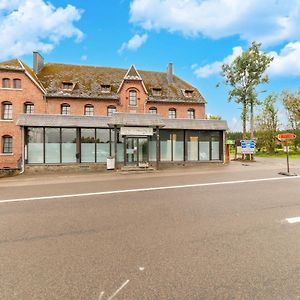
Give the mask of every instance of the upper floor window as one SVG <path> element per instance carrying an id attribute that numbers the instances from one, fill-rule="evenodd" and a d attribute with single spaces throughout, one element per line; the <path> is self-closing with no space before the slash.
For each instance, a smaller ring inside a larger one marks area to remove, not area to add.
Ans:
<path id="1" fill-rule="evenodd" d="M 26 102 L 24 105 L 24 112 L 27 114 L 33 114 L 34 112 L 34 104 L 30 102 Z"/>
<path id="2" fill-rule="evenodd" d="M 9 78 L 3 78 L 2 81 L 2 88 L 10 88 L 11 86 L 11 82 Z"/>
<path id="3" fill-rule="evenodd" d="M 6 135 L 2 137 L 2 146 L 3 144 L 2 151 L 4 153 L 12 153 L 12 137 L 8 135 Z"/>
<path id="4" fill-rule="evenodd" d="M 161 88 L 153 88 L 152 91 L 152 95 L 155 96 L 161 96 Z"/>
<path id="5" fill-rule="evenodd" d="M 111 91 L 111 86 L 109 85 L 101 85 L 101 92 L 106 93 L 110 93 Z"/>
<path id="6" fill-rule="evenodd" d="M 112 116 L 114 112 L 115 114 L 116 111 L 116 107 L 114 106 L 108 106 L 107 109 L 107 116 Z"/>
<path id="7" fill-rule="evenodd" d="M 184 93 L 185 97 L 192 97 L 193 95 L 193 90 L 184 90 Z"/>
<path id="8" fill-rule="evenodd" d="M 62 104 L 61 105 L 61 114 L 64 115 L 70 115 L 71 111 L 70 110 L 70 105 L 66 103 Z"/>
<path id="9" fill-rule="evenodd" d="M 69 82 L 63 82 L 62 85 L 63 90 L 68 90 L 69 91 L 73 90 L 73 83 Z"/>
<path id="10" fill-rule="evenodd" d="M 149 109 L 149 113 L 152 114 L 157 114 L 157 108 L 155 107 L 150 107 Z"/>
<path id="11" fill-rule="evenodd" d="M 188 109 L 187 114 L 188 119 L 195 119 L 195 110 L 193 109 Z"/>
<path id="12" fill-rule="evenodd" d="M 7 120 L 11 120 L 12 118 L 12 103 L 7 101 L 2 103 L 2 119 Z"/>
<path id="13" fill-rule="evenodd" d="M 88 105 L 85 105 L 84 110 L 84 115 L 87 116 L 93 116 L 94 114 L 94 106 L 90 104 L 86 104 Z"/>
<path id="14" fill-rule="evenodd" d="M 171 119 L 175 119 L 176 117 L 176 109 L 174 108 L 170 108 L 169 111 L 168 118 Z"/>
<path id="15" fill-rule="evenodd" d="M 16 89 L 21 89 L 21 80 L 19 79 L 13 79 L 13 88 Z"/>
<path id="16" fill-rule="evenodd" d="M 134 90 L 130 90 L 129 93 L 129 105 L 132 106 L 137 106 L 137 92 Z"/>

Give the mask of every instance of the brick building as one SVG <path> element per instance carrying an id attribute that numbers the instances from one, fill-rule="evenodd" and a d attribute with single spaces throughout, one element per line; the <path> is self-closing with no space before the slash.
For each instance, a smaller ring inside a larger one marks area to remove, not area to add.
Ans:
<path id="1" fill-rule="evenodd" d="M 33 56 L 33 71 L 21 61 L 17 59 L 0 63 L 0 101 L 1 107 L 0 130 L 0 168 L 22 168 L 26 166 L 63 165 L 105 165 L 107 156 L 115 156 L 118 168 L 125 165 L 144 166 L 152 165 L 157 167 L 161 164 L 179 162 L 186 164 L 198 162 L 224 161 L 224 134 L 227 128 L 226 121 L 205 120 L 205 100 L 197 89 L 173 74 L 172 64 L 168 65 L 166 73 L 137 70 L 133 65 L 128 69 L 72 65 L 49 63 L 45 64 L 39 53 L 35 52 Z"/>

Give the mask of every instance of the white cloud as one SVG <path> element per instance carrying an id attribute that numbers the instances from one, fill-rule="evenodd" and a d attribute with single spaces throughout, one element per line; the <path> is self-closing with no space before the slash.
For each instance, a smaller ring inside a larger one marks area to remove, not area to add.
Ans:
<path id="1" fill-rule="evenodd" d="M 274 59 L 267 70 L 268 75 L 272 77 L 275 76 L 300 76 L 300 42 L 293 43 L 288 43 L 285 47 L 281 49 L 279 53 L 274 51 L 268 52 L 268 56 L 269 55 L 275 58 Z M 198 67 L 195 63 L 192 67 L 194 74 L 199 78 L 206 78 L 220 73 L 222 64 L 225 63 L 230 64 L 234 59 L 234 58 L 241 54 L 243 50 L 241 47 L 234 47 L 231 54 L 223 59 L 222 61 L 218 61 Z"/>
<path id="2" fill-rule="evenodd" d="M 221 71 L 221 67 L 223 63 L 225 63 L 230 64 L 237 56 L 241 54 L 243 50 L 242 49 L 241 47 L 234 47 L 232 50 L 232 54 L 231 54 L 223 59 L 223 61 L 218 61 L 196 68 L 192 66 L 192 69 L 194 69 L 194 74 L 199 78 L 206 78 L 213 75 L 219 74 Z"/>
<path id="3" fill-rule="evenodd" d="M 299 76 L 300 74 L 300 42 L 296 42 L 294 43 L 288 43 L 278 54 L 274 51 L 270 52 L 269 54 L 274 57 L 274 59 L 270 66 L 268 70 L 268 74 L 271 76 Z"/>
<path id="4" fill-rule="evenodd" d="M 10 57 L 18 57 L 32 52 L 36 50 L 44 52 L 50 52 L 63 38 L 74 38 L 78 41 L 82 40 L 83 34 L 79 29 L 75 27 L 73 23 L 77 21 L 81 18 L 82 11 L 79 10 L 72 5 L 68 5 L 64 8 L 60 7 L 56 8 L 51 3 L 40 0 L 0 0 L 0 30 L 1 34 L 0 45 L 0 59 L 6 59 Z"/>
<path id="5" fill-rule="evenodd" d="M 186 36 L 193 36 L 202 35 L 210 38 L 217 39 L 234 35 L 238 35 L 243 39 L 249 41 L 255 40 L 261 42 L 265 45 L 269 45 L 300 38 L 300 32 L 298 29 L 300 25 L 300 0 L 281 1 L 275 0 L 242 0 L 242 4 L 240 0 L 132 0 L 130 7 L 130 22 L 137 24 L 147 30 L 157 30 L 164 29 L 170 32 L 178 32 Z"/>
<path id="6" fill-rule="evenodd" d="M 138 49 L 140 47 L 147 41 L 148 37 L 147 33 L 142 35 L 136 34 L 127 42 L 125 42 L 123 43 L 118 51 L 120 53 L 122 53 L 125 49 L 134 51 Z"/>

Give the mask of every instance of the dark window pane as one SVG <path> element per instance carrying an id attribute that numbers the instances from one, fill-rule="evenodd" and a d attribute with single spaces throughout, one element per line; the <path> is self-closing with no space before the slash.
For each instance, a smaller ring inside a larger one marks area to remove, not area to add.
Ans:
<path id="1" fill-rule="evenodd" d="M 19 79 L 13 79 L 13 88 L 17 89 L 21 89 L 21 80 Z"/>
<path id="2" fill-rule="evenodd" d="M 129 105 L 132 106 L 136 106 L 137 104 L 137 92 L 133 90 L 129 91 Z"/>
<path id="3" fill-rule="evenodd" d="M 9 102 L 5 102 L 2 104 L 2 108 L 3 112 L 2 116 L 4 120 L 11 120 L 12 118 L 12 104 Z"/>
<path id="4" fill-rule="evenodd" d="M 12 137 L 10 136 L 4 136 L 3 139 L 3 153 L 12 153 Z"/>

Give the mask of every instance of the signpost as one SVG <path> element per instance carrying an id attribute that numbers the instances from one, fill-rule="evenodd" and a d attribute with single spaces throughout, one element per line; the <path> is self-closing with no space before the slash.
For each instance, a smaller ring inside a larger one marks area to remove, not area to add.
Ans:
<path id="1" fill-rule="evenodd" d="M 279 134 L 277 137 L 281 142 L 285 142 L 285 146 L 284 147 L 286 151 L 285 151 L 287 154 L 287 172 L 281 172 L 278 174 L 290 176 L 294 176 L 297 174 L 292 174 L 290 173 L 289 160 L 289 151 L 288 140 L 292 140 L 296 138 L 296 135 L 292 133 L 285 133 L 283 134 Z"/>
<path id="2" fill-rule="evenodd" d="M 240 141 L 241 145 L 241 151 L 244 157 L 245 154 L 250 154 L 250 158 L 251 160 L 253 153 L 254 155 L 255 149 L 255 147 L 256 145 L 254 140 L 242 140 Z"/>

